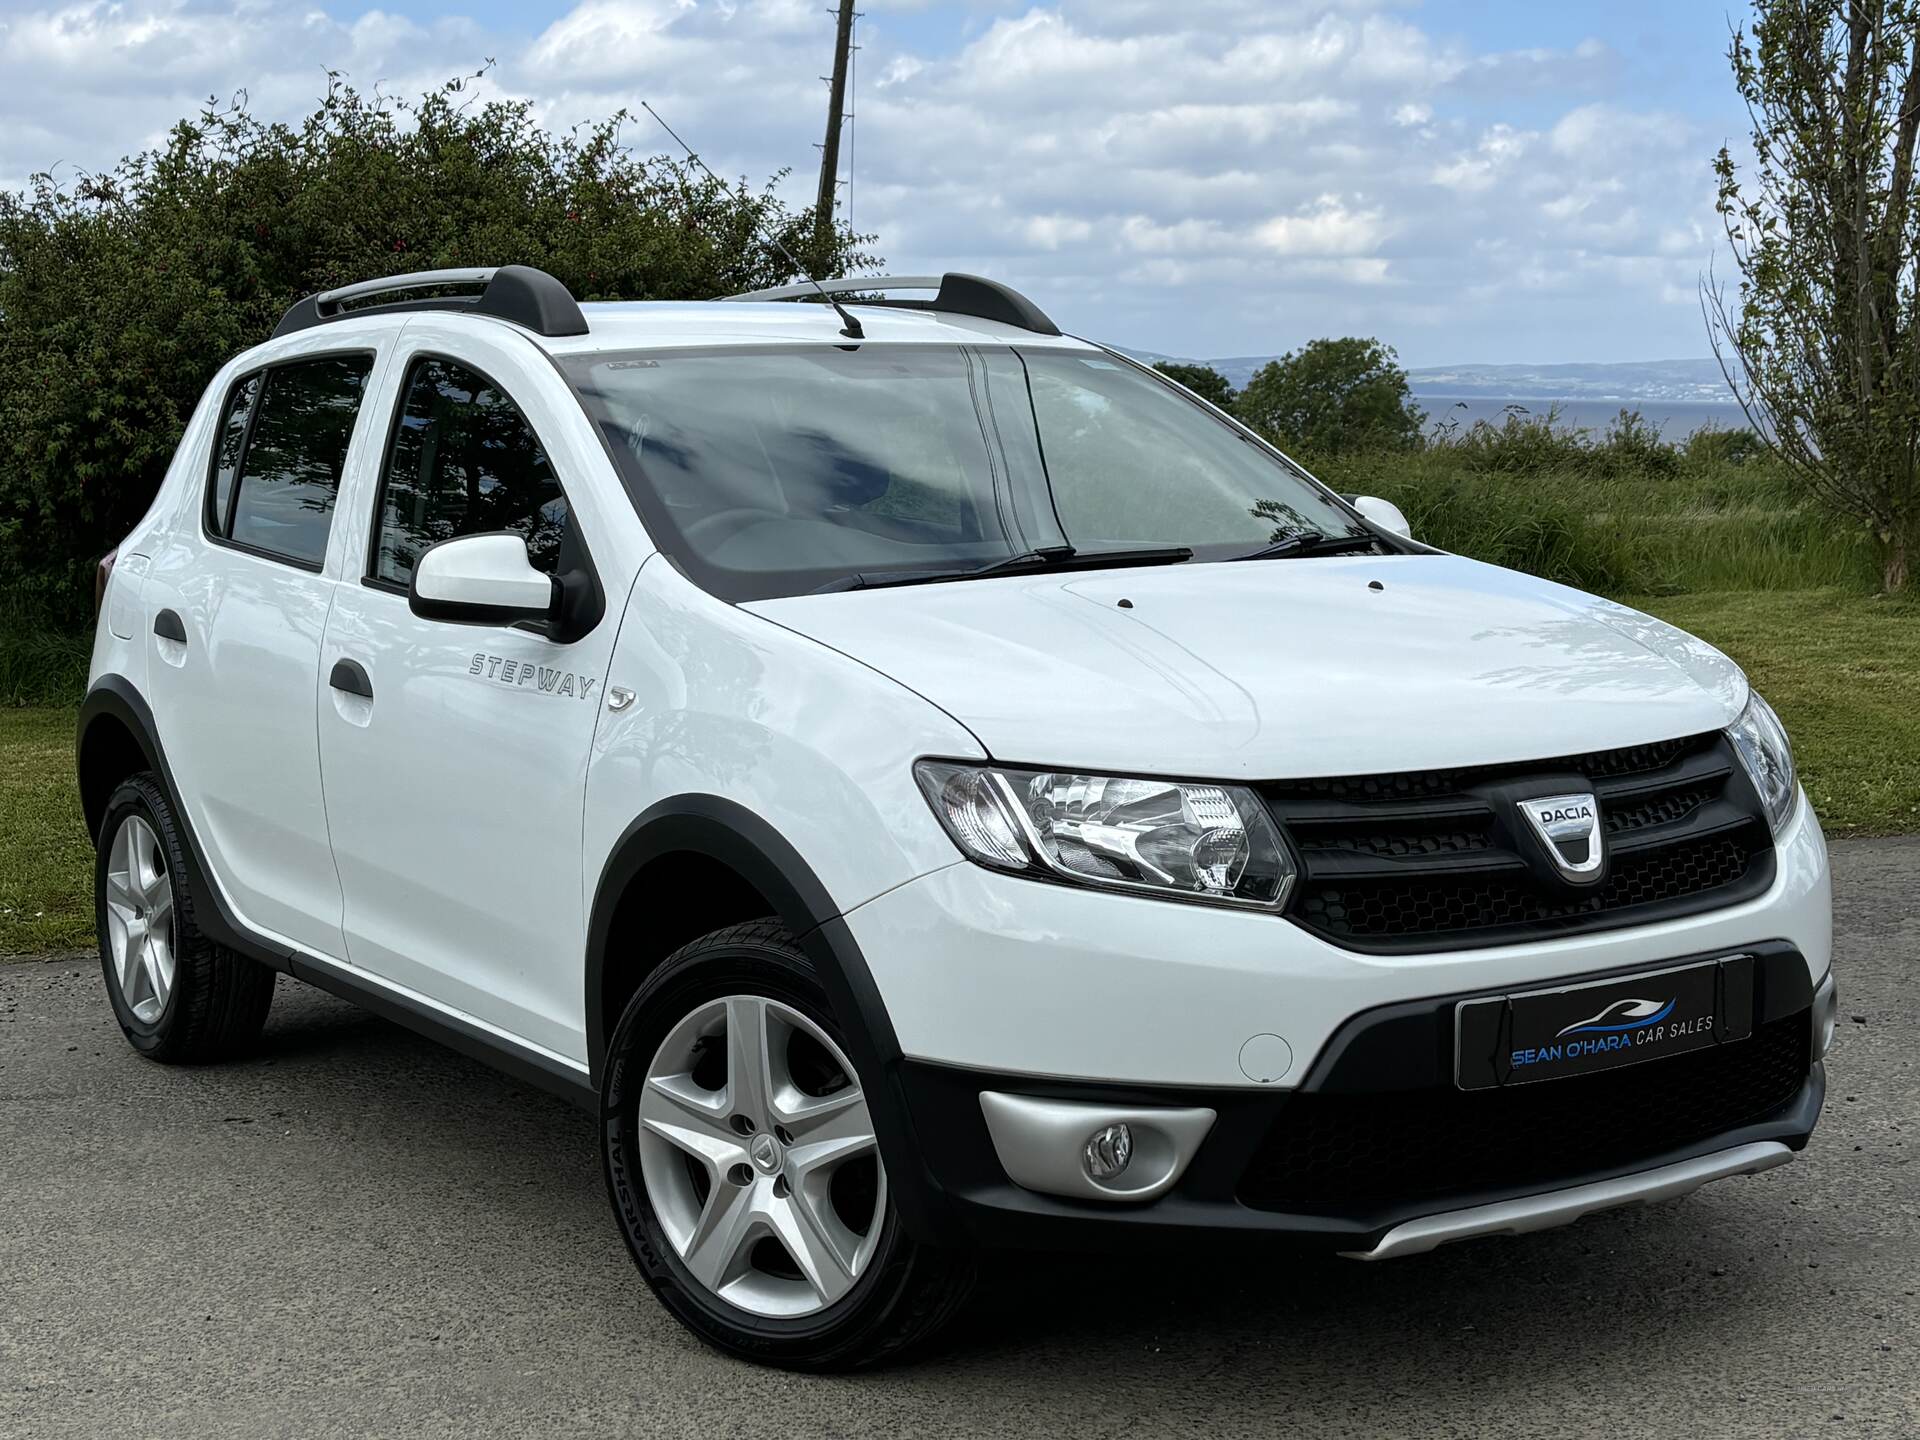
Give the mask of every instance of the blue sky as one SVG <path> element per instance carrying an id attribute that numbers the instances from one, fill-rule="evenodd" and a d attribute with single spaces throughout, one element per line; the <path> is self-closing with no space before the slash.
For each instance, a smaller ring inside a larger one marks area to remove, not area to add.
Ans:
<path id="1" fill-rule="evenodd" d="M 1705 354 L 1696 287 L 1719 248 L 1709 158 L 1744 129 L 1724 60 L 1731 5 L 1577 0 L 863 0 L 850 197 L 853 218 L 895 270 L 972 269 L 1025 288 L 1070 329 L 1132 346 L 1200 357 L 1276 353 L 1323 334 L 1377 334 L 1412 364 L 1637 360 Z M 311 104 L 330 65 L 362 84 L 412 92 L 494 58 L 484 89 L 532 99 L 545 122 L 561 127 L 653 99 L 719 168 L 756 177 L 791 166 L 790 199 L 808 199 L 832 34 L 829 0 L 591 0 L 531 6 L 492 0 L 405 0 L 389 6 L 301 0 L 0 0 L 0 185 L 19 186 L 34 170 L 95 168 L 151 144 L 204 97 L 245 90 L 261 113 L 294 116 Z"/>

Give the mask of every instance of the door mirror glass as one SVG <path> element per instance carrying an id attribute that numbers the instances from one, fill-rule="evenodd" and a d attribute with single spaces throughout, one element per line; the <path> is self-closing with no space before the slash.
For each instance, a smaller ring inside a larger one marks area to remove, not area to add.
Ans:
<path id="1" fill-rule="evenodd" d="M 1402 537 L 1411 538 L 1410 524 L 1400 509 L 1391 502 L 1377 497 L 1363 495 L 1354 497 L 1352 504 L 1361 516 L 1377 527 Z"/>
<path id="2" fill-rule="evenodd" d="M 521 621 L 550 621 L 557 613 L 561 590 L 554 580 L 531 565 L 524 537 L 511 531 L 460 536 L 432 546 L 419 555 L 410 580 L 409 603 L 413 613 L 424 618 L 470 623 L 510 624 Z"/>

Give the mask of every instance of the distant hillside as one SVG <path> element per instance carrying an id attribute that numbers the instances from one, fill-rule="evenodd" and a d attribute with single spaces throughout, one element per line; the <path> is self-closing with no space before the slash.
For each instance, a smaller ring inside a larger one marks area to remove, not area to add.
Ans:
<path id="1" fill-rule="evenodd" d="M 1732 401 L 1717 362 L 1710 358 L 1600 364 L 1480 364 L 1414 368 L 1408 372 L 1411 385 L 1417 396 L 1510 401 L 1557 400 L 1636 406 L 1675 404 L 1727 405 Z M 1240 356 L 1199 361 L 1220 372 L 1238 389 L 1275 356 Z M 1117 347 L 1147 363 L 1181 358 Z"/>

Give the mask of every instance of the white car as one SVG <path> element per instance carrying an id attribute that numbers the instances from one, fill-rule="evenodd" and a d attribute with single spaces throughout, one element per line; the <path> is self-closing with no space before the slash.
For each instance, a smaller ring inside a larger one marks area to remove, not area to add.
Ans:
<path id="1" fill-rule="evenodd" d="M 794 287 L 725 303 L 579 304 L 553 278 L 513 267 L 404 277 L 311 297 L 213 380 L 149 512 L 108 561 L 78 754 L 108 995 L 130 1043 L 156 1060 L 201 1061 L 256 1041 L 281 970 L 574 1098 L 599 1115 L 612 1209 L 642 1273 L 670 1310 L 709 1343 L 765 1363 L 821 1369 L 873 1363 L 931 1332 L 962 1301 L 979 1248 L 1312 1241 L 1366 1260 L 1559 1223 L 1786 1162 L 1816 1125 L 1834 1008 L 1827 853 L 1777 718 L 1712 647 L 1623 606 L 1416 544 L 1391 504 L 1339 498 L 1247 429 L 1124 355 L 1069 336 L 1004 285 L 960 274 Z"/>

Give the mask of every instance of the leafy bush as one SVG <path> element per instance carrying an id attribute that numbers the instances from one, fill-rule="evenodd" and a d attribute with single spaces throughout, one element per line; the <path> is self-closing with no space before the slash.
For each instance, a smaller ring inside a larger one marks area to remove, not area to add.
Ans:
<path id="1" fill-rule="evenodd" d="M 1534 413 L 1521 405 L 1509 405 L 1499 423 L 1483 419 L 1462 430 L 1455 421 L 1442 421 L 1427 440 L 1427 449 L 1451 455 L 1462 469 L 1480 473 L 1529 473 L 1551 468 L 1585 469 L 1589 465 L 1591 448 L 1586 431 L 1562 425 L 1557 407 Z"/>
<path id="2" fill-rule="evenodd" d="M 1762 462 L 1770 457 L 1765 445 L 1757 433 L 1749 428 L 1725 429 L 1710 425 L 1690 435 L 1678 446 L 1683 463 L 1696 468 L 1718 465 L 1746 465 Z"/>
<path id="3" fill-rule="evenodd" d="M 471 103 L 459 79 L 411 104 L 362 95 L 334 78 L 322 103 L 298 125 L 266 124 L 240 104 L 179 123 L 163 146 L 64 187 L 43 174 L 23 193 L 0 193 L 0 570 L 19 599 L 72 625 L 86 617 L 92 563 L 135 523 L 150 502 L 181 432 L 212 375 L 232 354 L 264 338 L 299 295 L 357 280 L 438 267 L 524 262 L 553 272 L 581 298 L 702 298 L 791 281 L 793 272 L 758 235 L 769 228 L 824 274 L 868 268 L 861 238 L 839 228 L 817 249 L 810 215 L 788 214 L 770 192 L 714 183 L 667 159 L 640 157 L 620 145 L 621 116 L 560 136 L 540 128 L 524 102 Z"/>
<path id="4" fill-rule="evenodd" d="M 1443 421 L 1427 439 L 1427 447 L 1451 454 L 1466 468 L 1482 473 L 1530 473 L 1548 469 L 1564 469 L 1597 476 L 1678 474 L 1685 452 L 1663 439 L 1657 427 L 1635 410 L 1623 408 L 1597 438 L 1589 429 L 1563 424 L 1557 404 L 1537 412 L 1518 404 L 1509 406 L 1499 424 L 1483 419 L 1462 430 L 1455 422 Z"/>
<path id="5" fill-rule="evenodd" d="M 1425 415 L 1413 403 L 1408 379 L 1392 348 L 1375 339 L 1348 338 L 1316 340 L 1265 365 L 1249 381 L 1235 401 L 1235 414 L 1280 447 L 1307 457 L 1320 458 L 1363 450 L 1407 451 L 1419 448 Z"/>

